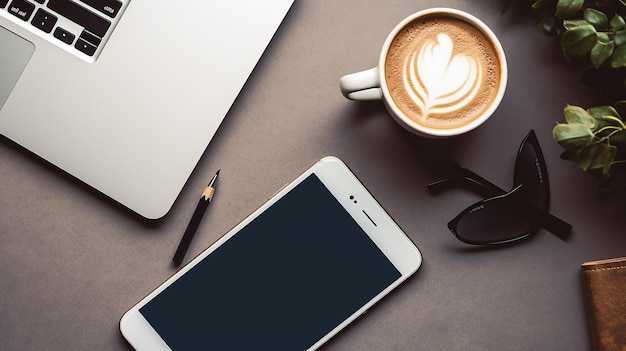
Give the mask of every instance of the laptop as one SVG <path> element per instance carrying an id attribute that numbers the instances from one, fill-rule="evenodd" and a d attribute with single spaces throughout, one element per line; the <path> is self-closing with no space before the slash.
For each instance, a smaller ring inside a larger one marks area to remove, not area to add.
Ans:
<path id="1" fill-rule="evenodd" d="M 0 134 L 144 217 L 151 219 L 161 218 L 168 212 L 292 4 L 294 0 L 227 0 L 0 0 Z"/>

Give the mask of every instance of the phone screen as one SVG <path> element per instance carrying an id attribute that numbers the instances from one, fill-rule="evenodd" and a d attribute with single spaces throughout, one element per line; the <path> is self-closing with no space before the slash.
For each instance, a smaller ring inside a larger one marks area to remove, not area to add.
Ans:
<path id="1" fill-rule="evenodd" d="M 257 349 L 272 350 L 306 350 L 327 334 L 400 277 L 400 273 L 317 177 L 312 174 L 149 302 L 140 308 L 140 312 L 172 350 L 212 349 L 245 350 Z"/>

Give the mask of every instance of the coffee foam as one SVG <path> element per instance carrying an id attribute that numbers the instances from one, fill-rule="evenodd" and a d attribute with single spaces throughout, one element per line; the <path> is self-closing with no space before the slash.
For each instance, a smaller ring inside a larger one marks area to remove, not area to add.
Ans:
<path id="1" fill-rule="evenodd" d="M 480 116 L 492 103 L 496 96 L 499 85 L 500 67 L 497 54 L 489 39 L 472 25 L 456 18 L 438 16 L 434 17 L 421 18 L 408 24 L 394 39 L 388 52 L 385 65 L 386 82 L 394 102 L 405 114 L 418 123 L 433 128 L 453 128 L 469 123 Z"/>

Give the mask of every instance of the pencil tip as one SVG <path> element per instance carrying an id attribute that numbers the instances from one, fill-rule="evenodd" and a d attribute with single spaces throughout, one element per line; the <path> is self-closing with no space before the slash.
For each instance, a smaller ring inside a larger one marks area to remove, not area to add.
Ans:
<path id="1" fill-rule="evenodd" d="M 216 173 L 216 175 L 219 175 L 220 171 L 220 169 L 218 169 Z"/>

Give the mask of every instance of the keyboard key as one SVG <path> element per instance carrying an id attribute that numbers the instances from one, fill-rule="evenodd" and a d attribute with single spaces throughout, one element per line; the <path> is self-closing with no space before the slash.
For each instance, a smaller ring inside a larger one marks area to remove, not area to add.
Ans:
<path id="1" fill-rule="evenodd" d="M 48 0 L 48 8 L 76 23 L 84 27 L 85 30 L 101 38 L 105 35 L 111 24 L 111 22 L 101 17 L 81 6 L 69 0 Z"/>
<path id="2" fill-rule="evenodd" d="M 35 8 L 35 5 L 31 3 L 24 0 L 13 0 L 9 6 L 8 12 L 25 21 L 28 21 L 32 14 Z"/>
<path id="3" fill-rule="evenodd" d="M 5 8 L 9 1 L 10 0 L 0 0 L 0 8 Z"/>
<path id="4" fill-rule="evenodd" d="M 93 56 L 94 55 L 97 48 L 97 47 L 91 44 L 84 40 L 79 38 L 76 43 L 75 46 L 76 49 L 84 53 L 89 56 Z"/>
<path id="5" fill-rule="evenodd" d="M 86 31 L 83 31 L 79 37 L 81 39 L 97 47 L 98 46 L 99 46 L 102 40 L 102 39 L 98 37 L 93 35 Z"/>
<path id="6" fill-rule="evenodd" d="M 75 39 L 75 35 L 64 29 L 60 27 L 56 27 L 54 34 L 54 37 L 69 45 L 71 45 Z"/>
<path id="7" fill-rule="evenodd" d="M 83 3 L 92 7 L 98 11 L 103 13 L 112 18 L 115 18 L 122 6 L 122 2 L 117 0 L 79 0 Z"/>
<path id="8" fill-rule="evenodd" d="M 57 17 L 42 9 L 39 9 L 36 13 L 31 22 L 36 28 L 38 28 L 47 33 L 50 33 L 57 21 Z"/>

